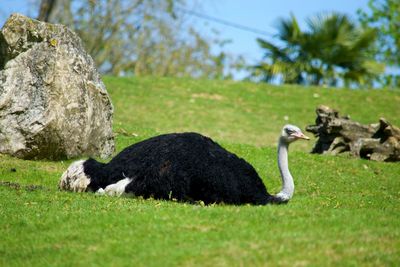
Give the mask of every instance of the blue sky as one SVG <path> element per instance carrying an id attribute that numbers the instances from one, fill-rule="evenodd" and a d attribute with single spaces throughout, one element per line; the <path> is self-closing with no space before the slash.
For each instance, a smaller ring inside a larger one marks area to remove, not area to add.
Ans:
<path id="1" fill-rule="evenodd" d="M 356 19 L 356 12 L 360 7 L 366 11 L 368 0 L 278 0 L 280 1 L 267 0 L 188 0 L 188 6 L 192 8 L 197 12 L 224 20 L 264 31 L 272 34 L 276 33 L 274 26 L 279 18 L 286 17 L 293 13 L 302 25 L 306 17 L 321 12 L 327 12 L 334 11 L 346 13 Z M 266 38 L 270 38 L 267 36 L 263 36 L 193 17 L 196 21 L 197 27 L 205 33 L 210 32 L 211 28 L 219 30 L 221 39 L 228 39 L 233 41 L 224 48 L 233 55 L 243 55 L 249 63 L 253 63 L 262 58 L 263 53 L 259 48 L 255 40 L 257 37 Z M 35 16 L 35 12 L 29 12 L 33 6 L 33 0 L 0 0 L 0 25 L 2 25 L 7 17 L 13 12 L 17 12 L 28 15 Z"/>
<path id="2" fill-rule="evenodd" d="M 346 13 L 353 17 L 353 19 L 357 19 L 356 12 L 359 8 L 367 10 L 367 6 L 368 0 L 281 0 L 277 1 L 269 0 L 220 0 L 216 1 L 210 0 L 203 0 L 201 9 L 198 11 L 211 16 L 261 30 L 272 34 L 276 33 L 275 27 L 279 18 L 288 18 L 292 12 L 299 21 L 300 25 L 304 27 L 304 22 L 306 17 L 322 12 L 329 12 L 333 11 Z M 268 39 L 273 37 L 259 35 L 211 22 L 207 22 L 207 26 L 217 29 L 221 33 L 221 37 L 232 40 L 232 43 L 225 47 L 232 53 L 243 55 L 248 61 L 252 62 L 260 59 L 263 54 L 262 50 L 259 48 L 255 40 L 259 37 Z"/>

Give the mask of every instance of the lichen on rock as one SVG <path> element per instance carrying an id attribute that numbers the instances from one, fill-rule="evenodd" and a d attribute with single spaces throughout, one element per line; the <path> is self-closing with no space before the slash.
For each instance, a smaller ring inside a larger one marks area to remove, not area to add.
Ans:
<path id="1" fill-rule="evenodd" d="M 85 51 L 79 37 L 65 26 L 41 22 L 18 14 L 13 14 L 4 25 L 0 33 L 0 152 L 26 159 L 54 159 L 71 158 L 81 156 L 91 156 L 110 157 L 114 150 L 114 140 L 112 130 L 112 123 L 113 107 L 105 87 L 96 69 L 92 58 Z"/>

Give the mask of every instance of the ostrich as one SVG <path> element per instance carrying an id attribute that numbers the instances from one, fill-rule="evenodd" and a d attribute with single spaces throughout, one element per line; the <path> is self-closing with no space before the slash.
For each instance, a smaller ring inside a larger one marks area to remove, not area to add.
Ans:
<path id="1" fill-rule="evenodd" d="M 197 133 L 175 133 L 156 136 L 130 146 L 126 148 L 106 164 L 98 162 L 93 159 L 75 161 L 62 175 L 59 184 L 59 189 L 77 192 L 92 191 L 101 194 L 114 195 L 118 196 L 125 193 L 146 198 L 152 197 L 158 199 L 172 199 L 191 202 L 202 201 L 206 204 L 215 203 L 222 203 L 239 205 L 247 203 L 261 205 L 272 203 L 286 203 L 292 198 L 294 191 L 294 183 L 288 167 L 288 148 L 289 144 L 299 139 L 308 139 L 297 126 L 285 125 L 282 130 L 278 145 L 278 164 L 282 180 L 282 189 L 277 195 L 270 195 L 256 171 L 248 162 L 223 148 L 218 144 L 209 138 Z"/>

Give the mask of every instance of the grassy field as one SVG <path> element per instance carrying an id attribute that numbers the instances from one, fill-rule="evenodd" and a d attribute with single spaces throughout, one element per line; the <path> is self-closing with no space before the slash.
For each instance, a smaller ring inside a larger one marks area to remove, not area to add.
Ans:
<path id="1" fill-rule="evenodd" d="M 295 143 L 291 148 L 290 165 L 296 186 L 294 198 L 288 205 L 274 206 L 236 206 L 220 205 L 204 206 L 154 200 L 102 197 L 87 193 L 78 194 L 57 191 L 58 178 L 71 162 L 23 161 L 0 154 L 0 266 L 400 266 L 400 163 L 379 163 L 342 156 L 337 157 L 308 154 L 315 140 Z M 363 123 L 372 123 L 383 117 L 400 126 L 400 93 L 391 91 L 364 91 L 260 85 L 247 83 L 165 78 L 146 78 L 134 79 L 105 77 L 105 82 L 115 107 L 114 127 L 118 151 L 130 144 L 160 133 L 180 131 L 197 131 L 212 137 L 225 147 L 249 161 L 256 169 L 272 194 L 279 191 L 280 183 L 276 162 L 275 142 L 282 126 L 286 123 L 293 123 L 303 128 L 315 120 L 315 107 L 320 104 L 331 106 Z"/>

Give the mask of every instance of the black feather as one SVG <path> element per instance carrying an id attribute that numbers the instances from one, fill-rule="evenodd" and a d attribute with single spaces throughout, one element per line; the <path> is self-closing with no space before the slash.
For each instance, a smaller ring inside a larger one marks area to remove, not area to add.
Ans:
<path id="1" fill-rule="evenodd" d="M 84 172 L 91 177 L 90 189 L 94 191 L 128 177 L 134 180 L 125 187 L 125 192 L 146 198 L 151 197 L 158 199 L 176 199 L 180 201 L 203 201 L 207 204 L 214 203 L 241 204 L 249 203 L 254 204 L 265 204 L 273 201 L 273 197 L 269 195 L 262 181 L 253 167 L 243 159 L 226 150 L 209 138 L 197 133 L 176 133 L 157 136 L 130 146 L 125 149 L 116 156 L 107 164 L 103 164 L 90 159 L 84 163 Z"/>

